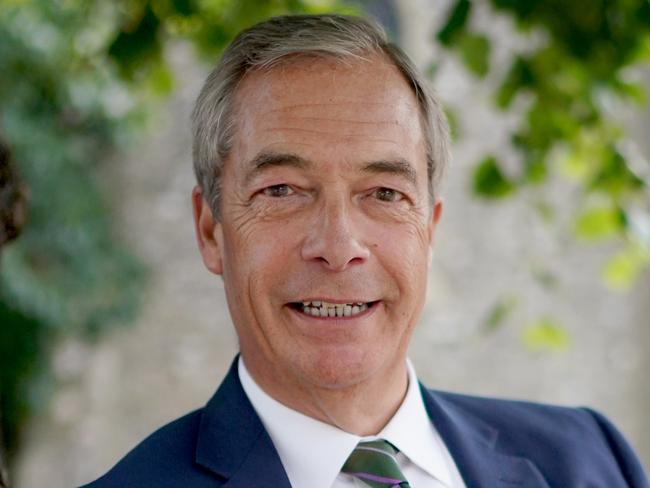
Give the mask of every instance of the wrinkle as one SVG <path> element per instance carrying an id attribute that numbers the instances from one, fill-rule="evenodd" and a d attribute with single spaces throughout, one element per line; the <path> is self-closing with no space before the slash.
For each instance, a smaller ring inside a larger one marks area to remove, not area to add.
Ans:
<path id="1" fill-rule="evenodd" d="M 309 129 L 301 127 L 279 126 L 280 127 L 267 128 L 263 130 L 268 133 L 292 131 L 296 132 L 311 133 L 321 135 L 340 137 L 345 137 L 346 139 L 355 138 L 363 138 L 367 142 L 383 142 L 392 144 L 396 144 L 396 140 L 376 137 L 369 137 L 368 134 L 362 133 L 347 133 L 343 135 L 340 132 Z"/>
<path id="2" fill-rule="evenodd" d="M 296 118 L 301 120 L 313 122 L 318 122 L 322 121 L 331 122 L 343 122 L 362 125 L 369 125 L 373 126 L 382 125 L 399 125 L 399 121 L 395 120 L 385 121 L 359 120 L 354 119 L 345 117 L 326 117 L 304 116 L 297 116 Z"/>
<path id="3" fill-rule="evenodd" d="M 282 113 L 296 109 L 316 107 L 324 107 L 328 108 L 340 106 L 347 108 L 354 105 L 358 105 L 363 107 L 372 106 L 383 106 L 392 105 L 392 102 L 384 101 L 374 102 L 371 100 L 365 100 L 359 103 L 358 99 L 344 99 L 339 96 L 339 101 L 330 100 L 322 103 L 314 102 L 299 104 L 285 104 L 280 107 L 272 109 L 267 109 L 266 114 Z M 416 105 L 409 103 L 409 106 L 416 107 Z"/>

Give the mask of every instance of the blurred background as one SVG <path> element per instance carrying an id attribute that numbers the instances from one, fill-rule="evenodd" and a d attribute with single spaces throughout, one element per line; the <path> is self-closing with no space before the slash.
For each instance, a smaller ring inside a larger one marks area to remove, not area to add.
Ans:
<path id="1" fill-rule="evenodd" d="M 448 113 L 454 136 L 454 161 L 444 184 L 445 214 L 438 233 L 426 307 L 410 353 L 421 378 L 435 388 L 571 405 L 589 405 L 608 415 L 626 435 L 646 466 L 650 466 L 650 137 L 650 3 L 646 0 L 356 0 L 0 0 L 0 136 L 11 152 L 0 172 L 0 244 L 0 450 L 13 487 L 69 487 L 96 479 L 153 429 L 207 402 L 238 351 L 220 279 L 204 270 L 194 242 L 189 195 L 194 182 L 191 166 L 189 116 L 194 99 L 221 49 L 240 29 L 276 13 L 334 11 L 367 14 L 377 19 L 428 75 Z"/>

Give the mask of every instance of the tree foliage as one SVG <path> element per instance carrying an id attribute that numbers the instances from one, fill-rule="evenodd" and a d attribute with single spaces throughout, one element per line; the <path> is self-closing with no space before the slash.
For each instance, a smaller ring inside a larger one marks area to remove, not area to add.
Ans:
<path id="1" fill-rule="evenodd" d="M 87 16 L 92 10 L 81 3 L 37 2 L 3 2 L 0 11 L 0 106 L 1 128 L 14 153 L 14 159 L 29 190 L 27 224 L 22 236 L 2 253 L 0 295 L 0 408 L 5 441 L 11 449 L 15 447 L 22 422 L 47 395 L 48 357 L 52 341 L 70 334 L 93 335 L 106 326 L 133 316 L 143 272 L 136 260 L 118 243 L 110 227 L 110 219 L 96 172 L 99 162 L 112 152 L 122 132 L 129 130 L 131 113 L 116 113 L 111 98 L 123 88 L 104 60 L 94 57 L 109 33 L 109 24 L 98 16 Z"/>
<path id="2" fill-rule="evenodd" d="M 616 112 L 629 111 L 631 106 L 647 106 L 644 83 L 635 79 L 644 65 L 646 70 L 650 65 L 650 2 L 643 0 L 586 1 L 582 0 L 486 0 L 480 7 L 488 6 L 492 16 L 508 16 L 522 38 L 535 39 L 516 51 L 493 93 L 496 109 L 507 111 L 525 105 L 520 123 L 510 135 L 511 144 L 519 160 L 518 172 L 506 172 L 497 155 L 489 154 L 476 164 L 472 182 L 473 191 L 480 198 L 496 200 L 510 197 L 516 193 L 548 184 L 550 176 L 560 176 L 571 181 L 581 196 L 572 231 L 577 239 L 586 243 L 616 242 L 619 249 L 603 266 L 602 279 L 613 290 L 628 290 L 643 270 L 650 266 L 650 233 L 646 230 L 650 224 L 650 166 L 635 147 Z M 436 37 L 438 42 L 457 53 L 471 73 L 481 79 L 490 72 L 491 39 L 472 18 L 480 2 L 456 0 Z M 547 202 L 537 207 L 545 221 L 552 217 L 551 205 Z"/>

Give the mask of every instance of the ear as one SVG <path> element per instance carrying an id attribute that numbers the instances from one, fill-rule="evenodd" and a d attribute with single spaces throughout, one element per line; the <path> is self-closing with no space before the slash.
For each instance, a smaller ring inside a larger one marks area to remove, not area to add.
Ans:
<path id="1" fill-rule="evenodd" d="M 434 202 L 433 210 L 432 208 L 430 219 L 428 223 L 429 244 L 428 257 L 428 265 L 430 266 L 432 262 L 433 258 L 433 249 L 435 240 L 435 236 L 436 230 L 442 215 L 444 205 L 443 204 L 443 199 L 439 198 Z"/>
<path id="2" fill-rule="evenodd" d="M 197 184 L 192 191 L 192 202 L 195 230 L 198 246 L 206 268 L 212 272 L 219 275 L 223 274 L 223 262 L 222 258 L 223 244 L 223 237 L 221 223 L 214 218 L 212 211 L 209 205 L 203 197 L 201 188 Z"/>

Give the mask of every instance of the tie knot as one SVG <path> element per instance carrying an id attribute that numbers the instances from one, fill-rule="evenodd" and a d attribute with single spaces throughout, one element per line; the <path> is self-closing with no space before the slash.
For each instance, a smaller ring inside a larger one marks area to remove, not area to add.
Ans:
<path id="1" fill-rule="evenodd" d="M 381 439 L 373 441 L 360 442 L 349 457 L 343 467 L 342 472 L 352 475 L 360 479 L 373 488 L 408 488 L 409 485 L 401 471 L 398 463 L 395 457 L 398 451 L 392 444 L 385 440 Z"/>

